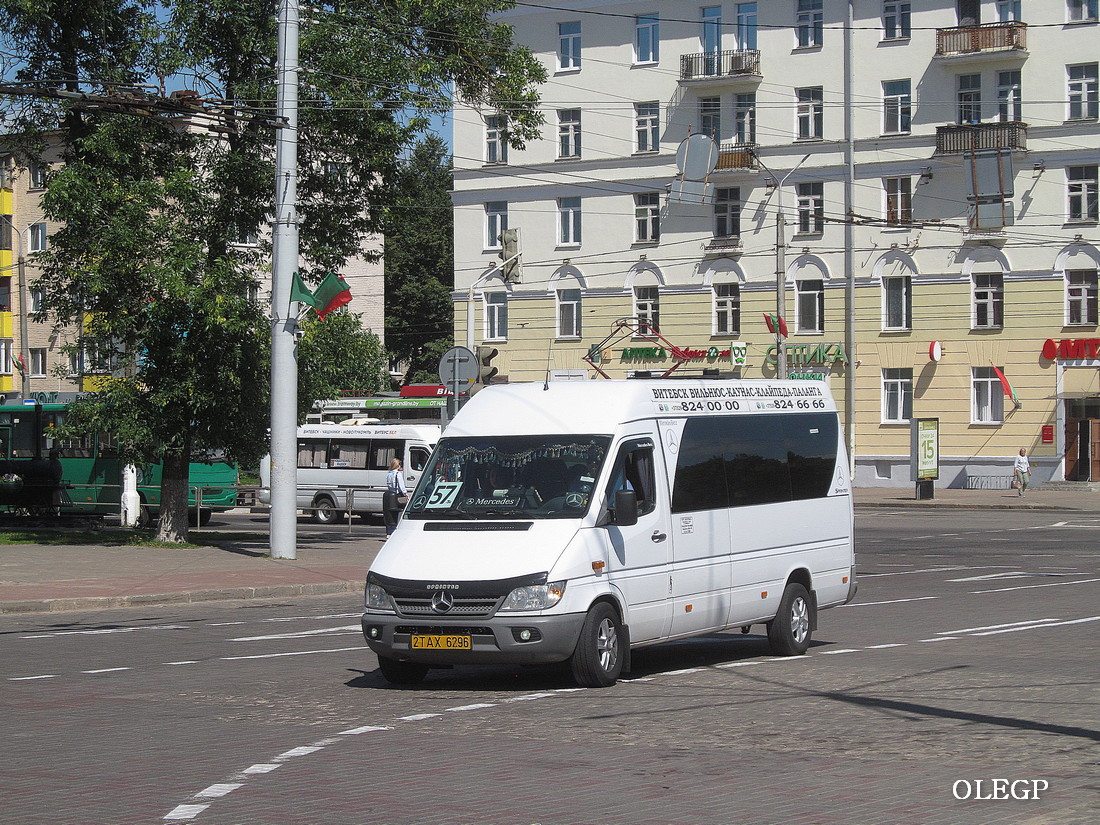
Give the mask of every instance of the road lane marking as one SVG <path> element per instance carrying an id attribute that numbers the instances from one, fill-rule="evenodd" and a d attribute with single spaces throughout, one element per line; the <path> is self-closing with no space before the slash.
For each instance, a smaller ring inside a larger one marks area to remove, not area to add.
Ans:
<path id="1" fill-rule="evenodd" d="M 996 630 L 1004 628 L 1038 624 L 1059 621 L 1055 618 L 1045 618 L 1009 623 L 1005 623 L 987 626 L 981 626 L 941 632 L 944 635 L 974 633 L 978 631 Z"/>
<path id="2" fill-rule="evenodd" d="M 1034 589 L 1061 586 L 1073 585 L 1099 582 L 1100 578 L 1072 581 L 1020 586 L 1014 587 L 975 591 L 971 591 L 971 594 L 982 594 L 1008 592 L 1027 589 Z"/>
<path id="3" fill-rule="evenodd" d="M 934 600 L 940 598 L 935 596 L 925 596 L 923 597 L 917 597 L 875 602 L 857 602 L 841 605 L 841 607 L 858 607 L 873 606 L 891 604 L 929 600 Z"/>
<path id="4" fill-rule="evenodd" d="M 251 655 L 227 657 L 220 657 L 220 661 L 229 661 L 273 658 L 341 652 L 366 650 L 365 646 L 358 646 L 356 647 L 350 647 L 334 649 L 313 650 Z"/>
<path id="5" fill-rule="evenodd" d="M 163 818 L 167 821 L 182 821 L 194 819 L 200 813 L 210 807 L 209 804 L 187 804 L 178 806 Z"/>
<path id="6" fill-rule="evenodd" d="M 350 633 L 362 633 L 361 624 L 343 626 L 277 634 L 232 638 L 226 641 L 233 642 L 247 642 L 304 638 L 331 634 Z"/>
<path id="7" fill-rule="evenodd" d="M 74 635 L 100 635 L 157 630 L 170 630 L 191 629 L 183 625 L 164 625 L 162 626 L 150 626 L 107 628 L 89 630 L 67 631 L 57 631 L 46 633 L 26 635 L 19 637 L 23 639 L 40 639 Z"/>
<path id="8" fill-rule="evenodd" d="M 224 796 L 242 786 L 243 783 L 219 783 L 210 786 L 202 791 L 198 792 L 195 796 L 198 798 L 218 798 Z"/>
<path id="9" fill-rule="evenodd" d="M 1100 621 L 1100 616 L 1094 616 L 1085 618 L 1021 627 L 977 633 L 973 634 L 975 636 L 985 636 L 1039 629 Z"/>
<path id="10" fill-rule="evenodd" d="M 81 673 L 88 674 L 98 674 L 116 672 L 132 670 L 130 667 L 114 667 L 112 668 L 107 668 L 81 671 Z"/>
<path id="11" fill-rule="evenodd" d="M 57 674 L 47 674 L 45 675 L 41 675 L 18 677 L 9 677 L 7 681 L 25 681 L 46 679 L 57 678 Z"/>

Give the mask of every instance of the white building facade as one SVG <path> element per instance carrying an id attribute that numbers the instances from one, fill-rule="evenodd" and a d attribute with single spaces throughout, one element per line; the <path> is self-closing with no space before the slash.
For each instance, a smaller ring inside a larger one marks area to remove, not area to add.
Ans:
<path id="1" fill-rule="evenodd" d="M 503 17 L 551 74 L 542 90 L 543 137 L 521 150 L 506 147 L 507 112 L 455 107 L 455 340 L 499 349 L 494 363 L 509 381 L 579 378 L 708 369 L 746 377 L 768 377 L 783 369 L 825 376 L 842 406 L 859 485 L 909 486 L 910 419 L 939 419 L 940 486 L 1007 486 L 1012 457 L 1022 447 L 1032 454 L 1038 480 L 1100 480 L 1100 330 L 1097 305 L 1100 27 L 1096 0 L 928 0 L 783 0 L 751 3 L 559 3 L 555 9 L 521 5 Z M 504 280 L 499 235 L 519 228 L 523 270 L 517 283 Z M 765 315 L 782 316 L 789 334 L 781 356 Z M 716 169 L 707 162 L 703 135 L 715 141 Z"/>

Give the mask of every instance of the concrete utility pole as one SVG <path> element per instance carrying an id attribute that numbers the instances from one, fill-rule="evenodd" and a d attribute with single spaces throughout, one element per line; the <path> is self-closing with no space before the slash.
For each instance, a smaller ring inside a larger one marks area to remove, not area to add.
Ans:
<path id="1" fill-rule="evenodd" d="M 290 301 L 291 287 L 299 256 L 298 214 L 296 209 L 298 78 L 298 36 L 299 14 L 298 0 L 280 0 L 278 42 L 277 87 L 277 113 L 283 125 L 276 130 L 276 181 L 273 244 L 271 405 L 271 473 L 270 545 L 272 558 L 295 559 L 297 524 L 296 480 L 297 458 L 297 313 L 298 303 Z"/>
<path id="2" fill-rule="evenodd" d="M 777 197 L 776 285 L 776 300 L 777 318 L 785 319 L 785 223 L 783 208 L 783 187 L 789 177 L 811 156 L 807 153 L 798 162 L 778 183 L 776 187 Z M 786 379 L 788 375 L 785 340 L 777 327 L 776 333 L 777 343 L 777 378 Z"/>

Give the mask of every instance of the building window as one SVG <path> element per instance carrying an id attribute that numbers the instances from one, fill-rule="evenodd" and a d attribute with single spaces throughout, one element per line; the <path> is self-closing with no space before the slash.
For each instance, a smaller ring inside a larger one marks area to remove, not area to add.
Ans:
<path id="1" fill-rule="evenodd" d="M 797 103 L 797 137 L 801 140 L 823 138 L 823 87 L 818 87 L 796 89 Z"/>
<path id="2" fill-rule="evenodd" d="M 1068 115 L 1070 120 L 1085 119 L 1097 119 L 1100 112 L 1100 89 L 1098 82 L 1098 63 L 1067 66 L 1069 111 Z"/>
<path id="3" fill-rule="evenodd" d="M 45 164 L 35 163 L 31 163 L 28 168 L 29 176 L 29 188 L 34 189 L 41 189 L 45 188 L 48 168 Z"/>
<path id="4" fill-rule="evenodd" d="M 1098 208 L 1098 169 L 1097 165 L 1067 167 L 1068 218 L 1069 222 L 1097 222 L 1100 218 L 1100 208 Z"/>
<path id="5" fill-rule="evenodd" d="M 484 292 L 485 327 L 483 336 L 488 340 L 503 340 L 507 338 L 508 327 L 507 322 L 507 293 L 503 291 Z"/>
<path id="6" fill-rule="evenodd" d="M 972 423 L 999 424 L 1003 422 L 1004 395 L 1002 385 L 993 367 L 972 367 Z"/>
<path id="7" fill-rule="evenodd" d="M 976 124 L 981 122 L 981 74 L 958 75 L 957 96 L 957 120 L 959 124 Z"/>
<path id="8" fill-rule="evenodd" d="M 10 215 L 4 215 L 0 217 L 0 249 L 5 250 L 12 250 L 12 224 Z"/>
<path id="9" fill-rule="evenodd" d="M 507 127 L 508 119 L 506 115 L 494 115 L 486 117 L 486 149 L 485 162 L 491 164 L 506 163 L 508 150 L 507 137 Z"/>
<path id="10" fill-rule="evenodd" d="M 883 81 L 884 119 L 884 134 L 908 134 L 911 130 L 911 79 Z"/>
<path id="11" fill-rule="evenodd" d="M 577 21 L 558 23 L 559 37 L 558 70 L 567 70 L 580 69 L 581 53 L 581 23 Z"/>
<path id="12" fill-rule="evenodd" d="M 30 292 L 30 308 L 31 312 L 40 312 L 43 308 L 45 300 L 45 294 L 43 288 L 33 288 Z"/>
<path id="13" fill-rule="evenodd" d="M 808 182 L 798 184 L 798 230 L 800 234 L 818 234 L 823 232 L 824 226 L 824 213 L 823 182 Z"/>
<path id="14" fill-rule="evenodd" d="M 756 92 L 736 94 L 734 98 L 735 139 L 737 143 L 748 144 L 756 144 Z"/>
<path id="15" fill-rule="evenodd" d="M 29 348 L 30 364 L 30 377 L 45 377 L 47 373 L 47 348 Z"/>
<path id="16" fill-rule="evenodd" d="M 635 103 L 636 117 L 636 152 L 655 152 L 659 150 L 660 125 L 659 120 L 659 103 L 655 102 Z"/>
<path id="17" fill-rule="evenodd" d="M 974 291 L 973 295 L 974 305 L 973 328 L 1003 328 L 1003 275 L 999 273 L 973 274 Z"/>
<path id="18" fill-rule="evenodd" d="M 559 245 L 566 246 L 579 246 L 581 242 L 581 223 L 582 217 L 580 197 L 558 198 L 559 228 Z"/>
<path id="19" fill-rule="evenodd" d="M 1079 325 L 1086 326 L 1098 324 L 1097 295 L 1097 269 L 1089 270 L 1067 270 L 1066 276 L 1067 315 L 1066 320 L 1068 325 Z"/>
<path id="20" fill-rule="evenodd" d="M 1096 21 L 1098 18 L 1098 0 L 1068 0 L 1068 18 L 1070 22 L 1079 22 Z"/>
<path id="21" fill-rule="evenodd" d="M 636 233 L 636 242 L 658 242 L 660 237 L 660 193 L 641 193 L 634 196 L 635 201 Z"/>
<path id="22" fill-rule="evenodd" d="M 757 40 L 757 2 L 739 3 L 736 7 L 736 28 L 737 48 L 743 50 L 754 50 L 758 49 Z"/>
<path id="23" fill-rule="evenodd" d="M 581 154 L 581 109 L 569 109 L 567 110 L 558 110 L 559 158 L 579 158 Z"/>
<path id="24" fill-rule="evenodd" d="M 716 188 L 714 196 L 714 237 L 719 238 L 735 238 L 740 236 L 740 223 L 741 201 L 739 188 Z"/>
<path id="25" fill-rule="evenodd" d="M 804 332 L 817 333 L 824 332 L 824 289 L 823 280 L 799 280 L 795 282 L 796 289 L 798 332 Z"/>
<path id="26" fill-rule="evenodd" d="M 910 224 L 912 220 L 912 188 L 911 177 L 904 176 L 884 179 L 886 199 L 885 217 L 887 224 L 893 225 Z"/>
<path id="27" fill-rule="evenodd" d="M 1017 70 L 1001 71 L 997 73 L 998 85 L 997 89 L 998 109 L 998 119 L 1002 122 L 1013 122 L 1022 120 L 1021 72 Z"/>
<path id="28" fill-rule="evenodd" d="M 659 16 L 655 13 L 635 16 L 635 63 L 657 63 L 659 59 Z"/>
<path id="29" fill-rule="evenodd" d="M 634 313 L 638 323 L 639 332 L 660 333 L 660 314 L 659 287 L 634 287 Z"/>
<path id="30" fill-rule="evenodd" d="M 735 336 L 740 334 L 740 306 L 739 285 L 735 283 L 726 283 L 713 285 L 714 303 L 714 335 L 723 336 Z"/>
<path id="31" fill-rule="evenodd" d="M 911 278 L 908 274 L 904 276 L 884 277 L 882 281 L 883 289 L 883 326 L 885 330 L 907 330 L 912 328 L 911 294 Z"/>
<path id="32" fill-rule="evenodd" d="M 485 249 L 499 249 L 501 245 L 501 235 L 508 227 L 508 205 L 505 200 L 485 203 L 485 222 L 486 228 Z"/>
<path id="33" fill-rule="evenodd" d="M 557 291 L 557 316 L 558 322 L 557 337 L 562 338 L 579 338 L 581 334 L 581 289 L 564 289 Z"/>
<path id="34" fill-rule="evenodd" d="M 706 72 L 709 76 L 717 73 L 718 65 L 718 56 L 722 49 L 722 36 L 723 32 L 722 19 L 722 6 L 710 6 L 701 8 L 702 23 L 700 36 L 703 53 L 708 56 Z"/>
<path id="35" fill-rule="evenodd" d="M 699 99 L 699 111 L 700 133 L 708 136 L 717 142 L 721 140 L 721 127 L 720 123 L 721 101 L 720 97 L 708 97 Z"/>
<path id="36" fill-rule="evenodd" d="M 913 379 L 913 372 L 911 368 L 883 368 L 882 373 L 882 423 L 907 423 L 912 417 Z"/>
<path id="37" fill-rule="evenodd" d="M 823 41 L 823 0 L 798 0 L 796 21 L 797 41 L 799 48 L 820 47 Z"/>
<path id="38" fill-rule="evenodd" d="M 884 39 L 890 40 L 897 39 L 905 39 L 911 37 L 911 14 L 910 3 L 899 0 L 883 0 L 883 17 Z"/>
<path id="39" fill-rule="evenodd" d="M 1021 20 L 1021 0 L 996 0 L 996 7 L 998 22 L 1016 22 Z"/>
<path id="40" fill-rule="evenodd" d="M 0 339 L 0 374 L 5 375 L 12 375 L 14 367 L 13 356 L 13 343 L 12 339 Z"/>
<path id="41" fill-rule="evenodd" d="M 47 226 L 45 222 L 41 222 L 32 225 L 29 229 L 29 251 L 33 253 L 45 251 L 47 247 Z"/>

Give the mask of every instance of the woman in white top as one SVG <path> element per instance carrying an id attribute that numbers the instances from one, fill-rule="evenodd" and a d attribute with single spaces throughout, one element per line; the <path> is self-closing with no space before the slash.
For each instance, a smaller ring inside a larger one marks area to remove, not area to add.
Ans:
<path id="1" fill-rule="evenodd" d="M 390 467 L 386 478 L 387 492 L 394 494 L 385 498 L 397 504 L 396 510 L 389 507 L 384 507 L 384 518 L 387 536 L 392 534 L 396 528 L 400 513 L 407 501 L 407 489 L 403 473 L 401 458 L 395 458 L 391 460 Z"/>
<path id="2" fill-rule="evenodd" d="M 1014 465 L 1014 475 L 1017 487 L 1019 492 L 1019 496 L 1023 496 L 1026 489 L 1027 489 L 1031 473 L 1030 464 L 1026 454 L 1026 450 L 1022 448 L 1019 453 L 1015 458 Z"/>

